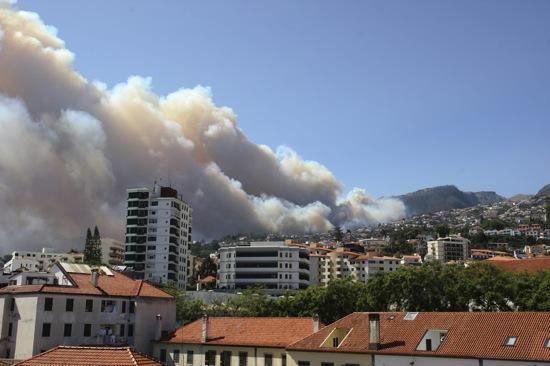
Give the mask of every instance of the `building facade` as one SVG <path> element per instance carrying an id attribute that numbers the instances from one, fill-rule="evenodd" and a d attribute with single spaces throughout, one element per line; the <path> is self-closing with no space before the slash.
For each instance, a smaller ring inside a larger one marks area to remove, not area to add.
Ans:
<path id="1" fill-rule="evenodd" d="M 181 289 L 185 289 L 187 284 L 187 260 L 192 232 L 192 211 L 190 206 L 183 201 L 177 190 L 155 184 L 153 189 L 145 188 L 132 188 L 128 189 L 126 232 L 124 265 L 134 274 L 135 278 L 142 279 L 161 284 L 174 283 Z"/>
<path id="2" fill-rule="evenodd" d="M 443 262 L 458 261 L 465 261 L 469 259 L 470 241 L 467 239 L 460 236 L 451 235 L 447 237 L 441 238 L 428 242 L 428 251 L 426 257 L 427 259 L 438 260 Z"/>
<path id="3" fill-rule="evenodd" d="M 175 328 L 175 301 L 172 296 L 143 281 L 136 281 L 122 274 L 110 271 L 107 267 L 102 267 L 97 271 L 92 271 L 88 265 L 55 264 L 51 272 L 52 279 L 43 284 L 13 285 L 0 289 L 0 356 L 5 358 L 26 359 L 59 345 L 75 346 L 90 345 L 131 345 L 140 352 L 151 353 L 151 341 L 160 339 L 163 334 Z"/>
<path id="4" fill-rule="evenodd" d="M 115 239 L 109 238 L 101 238 L 101 246 L 102 260 L 103 264 L 111 266 L 121 266 L 124 262 L 124 255 L 125 247 L 123 243 Z"/>
<path id="5" fill-rule="evenodd" d="M 282 242 L 253 242 L 240 245 L 230 245 L 222 247 L 218 250 L 219 256 L 217 279 L 217 287 L 221 289 L 243 289 L 253 285 L 260 285 L 270 292 L 281 292 L 285 290 L 296 290 L 308 287 L 310 283 L 310 266 L 308 249 L 302 246 L 287 245 Z"/>

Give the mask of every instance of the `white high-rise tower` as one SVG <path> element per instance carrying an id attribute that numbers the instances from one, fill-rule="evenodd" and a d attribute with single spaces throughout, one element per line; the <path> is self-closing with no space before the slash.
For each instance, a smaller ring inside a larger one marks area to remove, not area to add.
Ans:
<path id="1" fill-rule="evenodd" d="M 185 289 L 187 282 L 187 261 L 192 230 L 191 225 L 192 211 L 189 205 L 183 201 L 177 190 L 170 187 L 162 187 L 155 183 L 153 189 L 145 188 L 128 188 L 125 251 L 124 263 L 134 274 L 135 278 L 142 279 L 161 284 L 174 283 L 181 289 Z"/>

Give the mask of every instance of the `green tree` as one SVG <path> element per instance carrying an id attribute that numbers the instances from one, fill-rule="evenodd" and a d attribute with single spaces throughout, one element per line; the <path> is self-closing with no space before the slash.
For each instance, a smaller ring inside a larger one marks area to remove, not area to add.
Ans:
<path id="1" fill-rule="evenodd" d="M 162 289 L 175 297 L 176 303 L 176 319 L 178 323 L 182 324 L 186 324 L 200 318 L 203 314 L 206 308 L 205 304 L 200 300 L 194 299 L 183 291 L 174 286 L 167 286 Z"/>
<path id="2" fill-rule="evenodd" d="M 217 265 L 214 261 L 209 255 L 208 257 L 204 259 L 198 269 L 198 274 L 200 278 L 204 278 L 208 276 L 212 276 L 216 277 L 217 271 Z"/>
<path id="3" fill-rule="evenodd" d="M 441 224 L 436 226 L 435 229 L 436 232 L 440 238 L 443 237 L 447 237 L 450 233 L 450 229 L 448 225 Z"/>
<path id="4" fill-rule="evenodd" d="M 90 228 L 87 229 L 86 239 L 84 251 L 84 263 L 91 265 L 102 265 L 101 243 L 101 239 L 99 231 L 97 226 L 95 226 L 93 237 Z"/>

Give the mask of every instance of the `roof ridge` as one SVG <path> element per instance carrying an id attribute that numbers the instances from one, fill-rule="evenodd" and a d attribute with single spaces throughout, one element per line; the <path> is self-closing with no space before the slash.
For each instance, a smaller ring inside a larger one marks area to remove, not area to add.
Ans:
<path id="1" fill-rule="evenodd" d="M 130 357 L 133 362 L 133 363 L 135 366 L 139 366 L 130 347 L 126 347 L 126 349 Z"/>

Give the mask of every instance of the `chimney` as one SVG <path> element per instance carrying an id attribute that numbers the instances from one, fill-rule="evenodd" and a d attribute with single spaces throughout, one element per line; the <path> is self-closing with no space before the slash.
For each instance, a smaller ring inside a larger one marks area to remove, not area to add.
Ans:
<path id="1" fill-rule="evenodd" d="M 370 313 L 368 318 L 369 320 L 369 350 L 376 350 L 380 349 L 380 318 L 379 314 L 375 313 Z"/>
<path id="2" fill-rule="evenodd" d="M 155 340 L 160 341 L 160 340 L 162 336 L 162 318 L 161 314 L 157 314 L 156 317 L 156 327 Z"/>
<path id="3" fill-rule="evenodd" d="M 91 283 L 94 287 L 98 287 L 98 285 L 99 273 L 97 269 L 92 269 L 91 272 L 91 277 L 90 281 Z"/>
<path id="4" fill-rule="evenodd" d="M 202 318 L 202 323 L 201 342 L 205 344 L 208 338 L 208 315 L 204 314 Z"/>
<path id="5" fill-rule="evenodd" d="M 312 319 L 313 321 L 313 333 L 315 333 L 319 331 L 320 327 L 320 319 L 318 315 L 314 315 Z"/>

